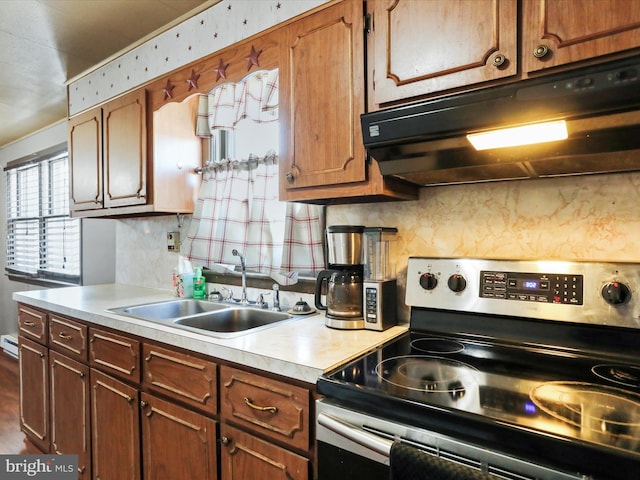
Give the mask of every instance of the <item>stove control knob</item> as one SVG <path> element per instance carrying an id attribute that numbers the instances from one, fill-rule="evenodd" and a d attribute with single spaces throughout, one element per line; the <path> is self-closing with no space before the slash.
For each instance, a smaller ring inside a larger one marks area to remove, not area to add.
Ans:
<path id="1" fill-rule="evenodd" d="M 627 285 L 623 283 L 613 281 L 615 282 L 608 282 L 602 287 L 601 294 L 604 300 L 609 304 L 614 306 L 619 305 L 626 304 L 631 298 L 631 291 Z"/>
<path id="2" fill-rule="evenodd" d="M 438 283 L 438 279 L 437 278 L 434 274 L 430 273 L 425 273 L 420 276 L 419 282 L 422 287 L 423 288 L 427 290 L 431 290 L 435 289 Z"/>
<path id="3" fill-rule="evenodd" d="M 450 290 L 456 293 L 459 293 L 465 290 L 467 283 L 465 277 L 459 274 L 454 274 L 449 277 L 448 282 L 448 286 Z"/>

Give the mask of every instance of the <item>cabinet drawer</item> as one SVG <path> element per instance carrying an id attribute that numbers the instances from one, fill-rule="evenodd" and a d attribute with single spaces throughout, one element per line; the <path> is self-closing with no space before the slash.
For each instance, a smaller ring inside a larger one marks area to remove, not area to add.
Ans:
<path id="1" fill-rule="evenodd" d="M 96 367 L 101 370 L 109 373 L 136 384 L 140 384 L 140 342 L 126 336 L 112 333 L 99 329 L 89 328 L 89 359 L 91 366 Z"/>
<path id="2" fill-rule="evenodd" d="M 309 437 L 310 393 L 307 389 L 295 386 L 276 380 L 266 378 L 229 367 L 221 366 L 221 414 L 224 418 L 229 419 L 293 446 L 305 450 L 309 449 Z"/>
<path id="3" fill-rule="evenodd" d="M 49 322 L 49 346 L 64 353 L 70 357 L 86 362 L 87 360 L 87 341 L 88 327 L 80 323 L 61 317 L 50 315 Z"/>
<path id="4" fill-rule="evenodd" d="M 46 313 L 21 304 L 18 304 L 18 326 L 20 334 L 43 345 L 47 345 L 48 335 L 48 321 Z"/>
<path id="5" fill-rule="evenodd" d="M 193 407 L 213 414 L 217 414 L 217 364 L 189 355 L 173 351 L 169 349 L 148 344 L 143 344 L 143 386 L 152 390 L 162 393 Z"/>

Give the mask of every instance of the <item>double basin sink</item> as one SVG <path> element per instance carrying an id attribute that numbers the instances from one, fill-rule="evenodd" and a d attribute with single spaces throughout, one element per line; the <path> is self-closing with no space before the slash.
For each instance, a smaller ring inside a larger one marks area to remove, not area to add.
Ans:
<path id="1" fill-rule="evenodd" d="M 134 318 L 173 326 L 183 329 L 206 334 L 221 338 L 228 338 L 258 331 L 296 317 L 291 314 L 244 306 L 193 299 L 176 299 L 151 303 L 108 309 L 109 312 Z"/>

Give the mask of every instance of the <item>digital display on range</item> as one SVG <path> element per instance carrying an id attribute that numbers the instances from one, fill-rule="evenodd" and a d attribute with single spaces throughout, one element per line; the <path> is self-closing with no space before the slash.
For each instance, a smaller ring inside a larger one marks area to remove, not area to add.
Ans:
<path id="1" fill-rule="evenodd" d="M 480 297 L 487 298 L 545 303 L 583 305 L 583 276 L 575 274 L 557 274 L 510 272 L 481 271 L 480 284 Z"/>

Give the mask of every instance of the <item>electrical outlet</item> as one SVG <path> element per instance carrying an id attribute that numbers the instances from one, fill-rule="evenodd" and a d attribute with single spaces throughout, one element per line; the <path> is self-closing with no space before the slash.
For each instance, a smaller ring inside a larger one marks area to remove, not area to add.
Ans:
<path id="1" fill-rule="evenodd" d="M 169 252 L 179 252 L 180 248 L 180 232 L 174 232 L 176 231 L 172 232 L 168 232 L 167 235 L 167 248 Z"/>

